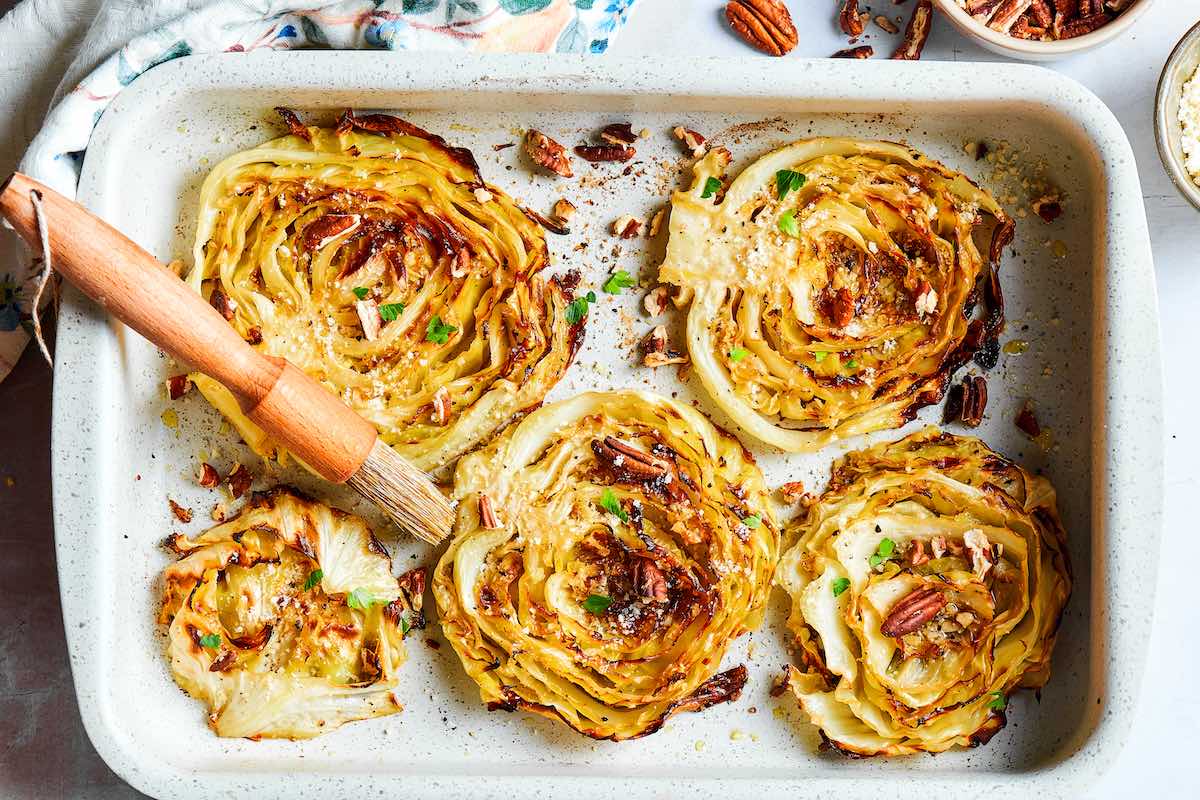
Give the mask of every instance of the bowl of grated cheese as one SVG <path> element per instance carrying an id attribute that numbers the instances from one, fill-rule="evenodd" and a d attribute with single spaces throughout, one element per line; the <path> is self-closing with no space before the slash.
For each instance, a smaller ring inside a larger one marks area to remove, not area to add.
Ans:
<path id="1" fill-rule="evenodd" d="M 1168 58 L 1158 84 L 1155 106 L 1155 127 L 1158 149 L 1164 168 L 1181 193 L 1200 211 L 1200 22 L 1182 37 Z"/>

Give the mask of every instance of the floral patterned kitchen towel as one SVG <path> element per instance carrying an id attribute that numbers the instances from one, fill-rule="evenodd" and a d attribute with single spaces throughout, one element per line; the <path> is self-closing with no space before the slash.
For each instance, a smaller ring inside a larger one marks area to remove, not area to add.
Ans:
<path id="1" fill-rule="evenodd" d="M 325 4 L 287 0 L 222 0 L 203 6 L 128 42 L 84 79 L 53 108 L 22 160 L 21 169 L 68 196 L 74 196 L 83 156 L 95 124 L 114 97 L 142 73 L 165 61 L 192 54 L 314 47 L 339 49 L 456 50 L 483 52 L 538 52 L 603 53 L 626 21 L 636 0 L 354 0 Z M 0 272 L 0 381 L 8 374 L 30 339 L 36 265 L 20 265 L 15 273 Z"/>

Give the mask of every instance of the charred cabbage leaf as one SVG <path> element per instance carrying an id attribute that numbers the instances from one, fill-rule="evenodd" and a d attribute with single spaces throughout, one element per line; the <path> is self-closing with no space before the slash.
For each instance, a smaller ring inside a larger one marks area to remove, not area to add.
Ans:
<path id="1" fill-rule="evenodd" d="M 824 138 L 799 141 L 766 155 L 744 170 L 721 197 L 704 195 L 708 181 L 724 176 L 730 153 L 719 147 L 697 162 L 692 188 L 674 194 L 667 252 L 659 278 L 680 287 L 679 302 L 691 302 L 685 331 L 691 360 L 708 393 L 746 431 L 765 442 L 792 452 L 812 451 L 849 435 L 902 426 L 921 407 L 941 398 L 951 373 L 968 360 L 994 357 L 996 338 L 1003 326 L 1003 305 L 995 264 L 1014 227 L 993 197 L 962 175 L 903 146 L 885 142 Z"/>
<path id="2" fill-rule="evenodd" d="M 209 705 L 209 725 L 222 737 L 306 739 L 336 728 L 344 722 L 396 713 L 402 708 L 396 695 L 405 649 L 401 640 L 410 629 L 424 626 L 420 603 L 426 577 L 421 569 L 393 578 L 391 559 L 362 520 L 284 489 L 254 495 L 244 511 L 192 539 L 177 533 L 167 543 L 181 558 L 165 569 L 160 621 L 168 627 L 168 655 L 174 679 L 187 693 Z"/>
<path id="3" fill-rule="evenodd" d="M 589 737 L 622 740 L 653 733 L 674 713 L 698 710 L 738 696 L 747 676 L 742 666 L 717 674 L 728 642 L 760 623 L 778 549 L 778 535 L 760 470 L 740 444 L 693 409 L 648 392 L 588 393 L 535 411 L 484 449 L 463 458 L 457 467 L 454 492 L 460 504 L 454 539 L 431 579 L 444 633 L 491 709 L 527 710 L 561 721 Z"/>
<path id="4" fill-rule="evenodd" d="M 294 133 L 225 159 L 202 184 L 194 264 L 185 280 L 214 304 L 246 340 L 267 354 L 285 358 L 322 382 L 377 428 L 383 440 L 421 469 L 438 470 L 489 438 L 521 410 L 537 404 L 567 369 L 582 334 L 582 320 L 567 321 L 570 293 L 541 275 L 549 257 L 542 228 L 498 188 L 484 185 L 472 155 L 398 118 L 382 115 L 356 117 L 347 113 L 337 128 L 304 127 L 292 117 Z M 247 419 L 228 390 L 204 375 L 193 376 L 205 397 L 227 416 L 258 455 L 282 458 L 281 447 Z"/>
<path id="5" fill-rule="evenodd" d="M 901 440 L 850 453 L 834 464 L 830 486 L 787 531 L 798 541 L 780 560 L 777 579 L 794 603 L 788 623 L 801 657 L 799 666 L 789 668 L 788 685 L 813 722 L 836 748 L 859 755 L 896 755 L 982 744 L 1004 726 L 1007 697 L 1017 688 L 1041 688 L 1048 679 L 1056 632 L 1073 583 L 1065 538 L 1050 483 L 1003 458 L 976 439 L 945 434 L 931 428 Z"/>

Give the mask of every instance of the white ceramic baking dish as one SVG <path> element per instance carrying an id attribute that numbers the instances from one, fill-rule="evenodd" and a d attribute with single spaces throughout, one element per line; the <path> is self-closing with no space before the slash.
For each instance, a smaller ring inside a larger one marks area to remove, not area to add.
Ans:
<path id="1" fill-rule="evenodd" d="M 296 52 L 181 59 L 156 68 L 127 89 L 104 115 L 86 157 L 80 197 L 163 260 L 189 253 L 198 184 L 217 159 L 280 133 L 270 107 L 283 104 L 329 121 L 343 107 L 390 109 L 477 152 L 485 178 L 543 211 L 564 194 L 581 207 L 569 238 L 551 237 L 557 268 L 578 267 L 593 288 L 616 266 L 653 277 L 663 241 L 617 241 L 607 227 L 619 213 L 647 216 L 662 204 L 690 163 L 668 131 L 682 123 L 733 149 L 736 169 L 777 144 L 815 133 L 902 139 L 978 178 L 1017 208 L 1023 179 L 1040 167 L 1065 192 L 1065 215 L 1051 226 L 1027 215 L 1002 269 L 1010 322 L 1007 336 L 1029 345 L 992 371 L 988 417 L 979 433 L 994 446 L 1051 476 L 1058 488 L 1078 580 L 1054 658 L 1054 677 L 1041 695 L 1014 698 L 1008 727 L 986 747 L 929 758 L 852 761 L 817 751 L 818 738 L 788 697 L 769 698 L 770 682 L 787 661 L 779 596 L 763 628 L 731 646 L 725 666 L 746 662 L 752 677 L 740 701 L 675 718 L 656 735 L 623 744 L 589 741 L 539 717 L 485 711 L 451 650 L 411 641 L 403 714 L 354 724 L 307 743 L 219 740 L 207 729 L 202 708 L 172 684 L 156 625 L 157 575 L 169 557 L 156 546 L 173 529 L 199 530 L 218 495 L 196 488 L 190 476 L 199 456 L 226 467 L 242 459 L 267 481 L 288 480 L 361 511 L 344 492 L 330 492 L 298 472 L 270 470 L 247 455 L 198 396 L 167 402 L 161 383 L 178 367 L 69 290 L 59 329 L 53 428 L 56 537 L 64 614 L 81 713 L 96 748 L 117 772 L 148 794 L 191 797 L 558 797 L 776 796 L 1019 797 L 1074 794 L 1113 760 L 1132 719 L 1151 621 L 1161 502 L 1161 374 L 1151 251 L 1132 151 L 1115 118 L 1092 93 L 1053 72 L 1013 65 L 810 61 L 682 61 Z M 713 411 L 697 385 L 637 366 L 631 345 L 649 326 L 634 291 L 595 308 L 584 348 L 554 398 L 591 388 L 650 385 Z M 574 181 L 531 175 L 518 147 L 494 151 L 532 124 L 570 145 L 614 120 L 649 129 L 631 174 L 579 164 Z M 813 456 L 786 456 L 746 438 L 773 484 L 800 478 L 819 489 L 833 457 L 861 439 Z M 1016 431 L 1011 419 L 1029 396 L 1054 440 L 1045 450 Z M 983 139 L 994 152 L 1020 154 L 1012 171 L 964 153 L 964 143 Z M 394 543 L 398 568 L 436 560 L 425 546 Z M 167 494 L 196 509 L 197 522 L 181 527 L 168 513 Z M 168 409 L 179 414 L 177 428 L 163 422 Z"/>

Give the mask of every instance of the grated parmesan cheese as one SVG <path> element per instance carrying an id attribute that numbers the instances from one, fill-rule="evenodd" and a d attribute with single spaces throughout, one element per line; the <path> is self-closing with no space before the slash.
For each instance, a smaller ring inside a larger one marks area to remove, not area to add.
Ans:
<path id="1" fill-rule="evenodd" d="M 1185 156 L 1185 167 L 1195 181 L 1200 184 L 1200 68 L 1184 85 L 1179 105 L 1178 117 L 1182 127 L 1181 143 Z"/>

